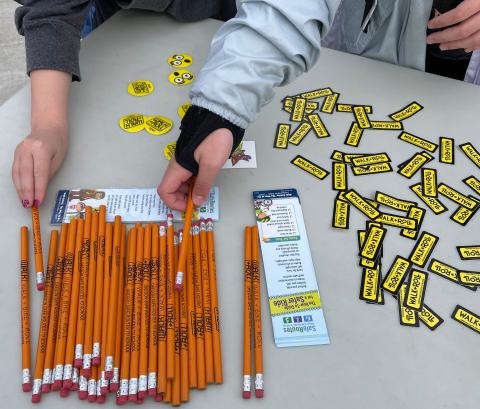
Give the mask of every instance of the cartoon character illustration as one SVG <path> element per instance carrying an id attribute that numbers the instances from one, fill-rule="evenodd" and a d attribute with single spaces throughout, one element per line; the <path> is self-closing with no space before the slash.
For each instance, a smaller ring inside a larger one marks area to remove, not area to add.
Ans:
<path id="1" fill-rule="evenodd" d="M 69 193 L 69 201 L 76 199 L 83 201 L 90 199 L 100 200 L 104 198 L 105 196 L 105 192 L 103 191 L 98 190 L 94 189 L 83 189 L 79 190 L 71 190 Z"/>
<path id="2" fill-rule="evenodd" d="M 179 86 L 187 85 L 191 83 L 194 79 L 194 76 L 190 71 L 186 70 L 176 70 L 169 75 L 168 79 L 171 84 Z"/>
<path id="3" fill-rule="evenodd" d="M 174 54 L 168 58 L 168 62 L 172 67 L 177 68 L 185 67 L 190 66 L 193 60 L 191 56 L 187 54 Z"/>
<path id="4" fill-rule="evenodd" d="M 272 204 L 274 202 L 270 199 L 265 199 L 263 200 L 255 200 L 254 203 L 256 218 L 256 220 L 263 223 L 268 222 L 272 219 L 268 213 L 269 208 Z"/>
<path id="5" fill-rule="evenodd" d="M 231 156 L 232 166 L 235 166 L 238 162 L 243 160 L 248 162 L 251 158 L 251 156 L 245 154 L 245 150 L 241 149 L 243 150 L 237 150 L 234 152 L 233 152 Z"/>

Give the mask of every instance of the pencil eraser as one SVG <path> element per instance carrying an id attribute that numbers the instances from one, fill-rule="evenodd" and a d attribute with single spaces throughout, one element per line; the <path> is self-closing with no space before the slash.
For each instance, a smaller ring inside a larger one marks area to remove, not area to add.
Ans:
<path id="1" fill-rule="evenodd" d="M 108 386 L 101 386 L 100 388 L 100 392 L 102 396 L 105 396 L 108 392 Z"/>
<path id="2" fill-rule="evenodd" d="M 62 385 L 62 381 L 60 380 L 54 380 L 53 385 L 52 383 L 51 390 L 53 391 L 57 391 L 61 389 Z"/>
<path id="3" fill-rule="evenodd" d="M 45 287 L 45 284 L 43 283 L 37 283 L 37 290 L 40 291 L 44 291 Z"/>
<path id="4" fill-rule="evenodd" d="M 96 402 L 97 400 L 97 395 L 89 395 L 88 398 L 88 402 Z"/>
<path id="5" fill-rule="evenodd" d="M 213 222 L 213 219 L 211 218 L 207 218 L 206 221 L 207 223 L 212 222 Z"/>
<path id="6" fill-rule="evenodd" d="M 156 394 L 154 400 L 157 402 L 162 402 L 163 400 L 163 394 Z"/>
<path id="7" fill-rule="evenodd" d="M 144 403 L 144 399 L 142 398 L 143 399 L 138 399 L 134 402 L 137 404 L 143 404 Z"/>
<path id="8" fill-rule="evenodd" d="M 81 359 L 75 359 L 74 361 L 74 365 L 75 367 L 80 369 L 83 365 L 83 358 Z"/>
<path id="9" fill-rule="evenodd" d="M 137 400 L 137 394 L 129 394 L 128 399 L 129 401 L 136 402 Z"/>
<path id="10" fill-rule="evenodd" d="M 138 398 L 139 400 L 143 400 L 147 395 L 147 391 L 141 390 L 143 391 L 139 391 L 138 394 Z"/>
<path id="11" fill-rule="evenodd" d="M 111 382 L 109 386 L 109 391 L 112 393 L 117 392 L 117 391 L 119 388 L 119 383 L 117 382 Z"/>
<path id="12" fill-rule="evenodd" d="M 70 390 L 68 389 L 63 389 L 63 387 L 60 391 L 60 396 L 63 398 L 65 398 L 69 396 Z"/>
<path id="13" fill-rule="evenodd" d="M 116 402 L 118 405 L 122 405 L 126 403 L 127 403 L 128 399 L 129 398 L 125 395 L 121 395 L 117 397 Z"/>
<path id="14" fill-rule="evenodd" d="M 243 391 L 242 395 L 243 399 L 249 399 L 251 395 L 251 392 L 249 391 Z"/>
<path id="15" fill-rule="evenodd" d="M 180 284 L 175 284 L 174 288 L 176 289 L 174 290 L 181 291 L 182 291 L 182 285 Z"/>
<path id="16" fill-rule="evenodd" d="M 31 401 L 33 403 L 40 403 L 41 399 L 41 394 L 32 394 Z"/>
<path id="17" fill-rule="evenodd" d="M 23 392 L 30 392 L 32 388 L 32 384 L 31 382 L 27 382 L 22 384 L 22 388 Z"/>
<path id="18" fill-rule="evenodd" d="M 41 391 L 43 393 L 49 393 L 51 389 L 51 384 L 42 384 Z"/>
<path id="19" fill-rule="evenodd" d="M 91 368 L 83 368 L 83 376 L 87 377 L 85 378 L 90 378 L 91 374 Z"/>
<path id="20" fill-rule="evenodd" d="M 99 366 L 100 364 L 100 357 L 93 357 L 92 360 L 92 365 L 95 366 Z"/>
<path id="21" fill-rule="evenodd" d="M 152 388 L 148 389 L 148 396 L 155 397 L 156 395 L 156 388 Z"/>
<path id="22" fill-rule="evenodd" d="M 78 393 L 78 399 L 81 400 L 86 400 L 88 397 L 88 392 L 85 390 L 79 390 Z"/>
<path id="23" fill-rule="evenodd" d="M 264 396 L 264 390 L 262 389 L 257 389 L 256 388 L 255 393 L 256 398 L 263 398 Z"/>
<path id="24" fill-rule="evenodd" d="M 105 379 L 107 380 L 111 380 L 113 377 L 113 371 L 105 371 Z"/>
<path id="25" fill-rule="evenodd" d="M 97 402 L 99 404 L 104 404 L 106 400 L 106 396 L 104 395 L 100 395 L 98 396 L 97 397 L 96 403 Z"/>
<path id="26" fill-rule="evenodd" d="M 73 381 L 70 379 L 68 379 L 63 381 L 62 389 L 71 389 L 73 385 Z"/>

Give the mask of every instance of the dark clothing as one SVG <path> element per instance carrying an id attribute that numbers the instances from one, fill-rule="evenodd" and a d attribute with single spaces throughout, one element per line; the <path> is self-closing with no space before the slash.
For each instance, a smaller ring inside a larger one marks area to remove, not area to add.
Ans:
<path id="1" fill-rule="evenodd" d="M 27 73 L 39 69 L 52 69 L 71 73 L 74 80 L 80 80 L 79 56 L 81 31 L 91 3 L 90 0 L 24 0 L 19 2 L 23 5 L 15 10 L 15 22 L 19 33 L 25 36 L 25 40 L 27 67 Z M 118 10 L 131 8 L 149 10 L 167 13 L 178 20 L 186 22 L 196 21 L 212 17 L 225 20 L 234 16 L 236 12 L 235 0 L 95 0 L 96 14 L 96 25 L 101 24 Z"/>

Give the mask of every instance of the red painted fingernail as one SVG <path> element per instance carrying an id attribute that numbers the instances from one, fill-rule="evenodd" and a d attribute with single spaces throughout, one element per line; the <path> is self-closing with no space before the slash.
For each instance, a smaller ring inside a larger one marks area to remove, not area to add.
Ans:
<path id="1" fill-rule="evenodd" d="M 23 199 L 22 204 L 24 208 L 28 208 L 29 206 L 29 200 L 24 200 Z"/>
<path id="2" fill-rule="evenodd" d="M 34 203 L 34 207 L 38 207 L 37 208 L 41 205 L 40 204 L 39 200 L 35 200 Z"/>

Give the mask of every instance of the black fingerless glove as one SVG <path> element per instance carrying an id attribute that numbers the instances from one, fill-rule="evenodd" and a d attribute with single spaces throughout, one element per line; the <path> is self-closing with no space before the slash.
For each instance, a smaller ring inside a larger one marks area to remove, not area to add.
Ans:
<path id="1" fill-rule="evenodd" d="M 196 176 L 200 167 L 194 158 L 194 151 L 203 141 L 208 136 L 214 131 L 221 128 L 225 128 L 231 131 L 233 135 L 233 146 L 230 156 L 238 146 L 242 140 L 245 130 L 216 114 L 204 108 L 192 105 L 185 114 L 180 127 L 181 132 L 176 144 L 175 155 L 176 161 L 183 167 L 190 171 Z"/>

